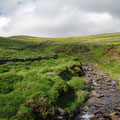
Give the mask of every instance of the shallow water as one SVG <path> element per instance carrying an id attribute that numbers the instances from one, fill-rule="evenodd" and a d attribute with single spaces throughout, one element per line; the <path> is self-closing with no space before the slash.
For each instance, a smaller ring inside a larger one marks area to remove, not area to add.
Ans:
<path id="1" fill-rule="evenodd" d="M 84 120 L 89 120 L 94 117 L 94 114 L 90 113 L 87 113 L 82 116 L 80 117 Z"/>

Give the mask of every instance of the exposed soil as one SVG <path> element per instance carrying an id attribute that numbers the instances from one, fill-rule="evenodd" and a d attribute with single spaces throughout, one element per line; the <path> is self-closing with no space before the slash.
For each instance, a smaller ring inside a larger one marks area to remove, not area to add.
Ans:
<path id="1" fill-rule="evenodd" d="M 114 54 L 116 50 L 116 48 L 114 47 L 112 47 L 108 49 L 105 53 L 105 55 L 107 55 Z"/>
<path id="2" fill-rule="evenodd" d="M 20 59 L 17 58 L 13 59 L 0 59 L 0 65 L 4 64 L 8 62 L 25 62 L 30 61 L 34 62 L 35 61 L 46 60 L 53 59 L 57 59 L 58 57 L 59 56 L 55 55 L 52 57 L 42 57 L 34 58 Z"/>

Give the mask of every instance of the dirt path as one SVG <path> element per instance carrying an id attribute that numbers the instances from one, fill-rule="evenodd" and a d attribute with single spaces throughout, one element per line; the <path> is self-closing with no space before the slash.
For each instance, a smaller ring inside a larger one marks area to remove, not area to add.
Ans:
<path id="1" fill-rule="evenodd" d="M 86 77 L 86 82 L 90 91 L 91 88 L 89 87 L 92 86 L 92 93 L 91 97 L 87 102 L 83 108 L 79 110 L 79 114 L 77 115 L 76 116 L 73 120 L 120 120 L 120 91 L 116 91 L 118 90 L 116 89 L 118 86 L 115 80 L 113 80 L 109 74 L 104 72 L 105 73 L 102 73 L 96 69 L 94 69 L 92 65 L 87 65 L 89 66 L 85 66 L 86 74 L 85 79 Z"/>

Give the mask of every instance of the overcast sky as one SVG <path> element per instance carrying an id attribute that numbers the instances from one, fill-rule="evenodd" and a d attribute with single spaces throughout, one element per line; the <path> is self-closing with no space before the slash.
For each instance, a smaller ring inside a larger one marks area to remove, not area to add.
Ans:
<path id="1" fill-rule="evenodd" d="M 76 36 L 87 35 L 104 33 L 119 32 L 120 32 L 120 0 L 0 0 L 0 36 L 24 35 L 29 35 L 43 37 L 67 37 Z"/>

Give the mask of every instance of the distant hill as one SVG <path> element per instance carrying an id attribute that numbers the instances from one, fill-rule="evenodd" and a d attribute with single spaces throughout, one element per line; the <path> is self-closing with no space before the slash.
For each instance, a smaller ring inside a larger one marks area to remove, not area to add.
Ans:
<path id="1" fill-rule="evenodd" d="M 79 42 L 82 43 L 119 43 L 120 41 L 120 33 L 110 33 L 106 34 L 102 34 L 94 35 L 84 36 L 76 37 L 60 38 L 45 38 L 41 37 L 27 36 L 21 35 L 17 36 L 13 36 L 9 37 L 8 38 L 16 40 L 26 41 L 33 42 L 38 42 L 36 43 L 44 41 L 50 41 L 67 43 Z"/>

